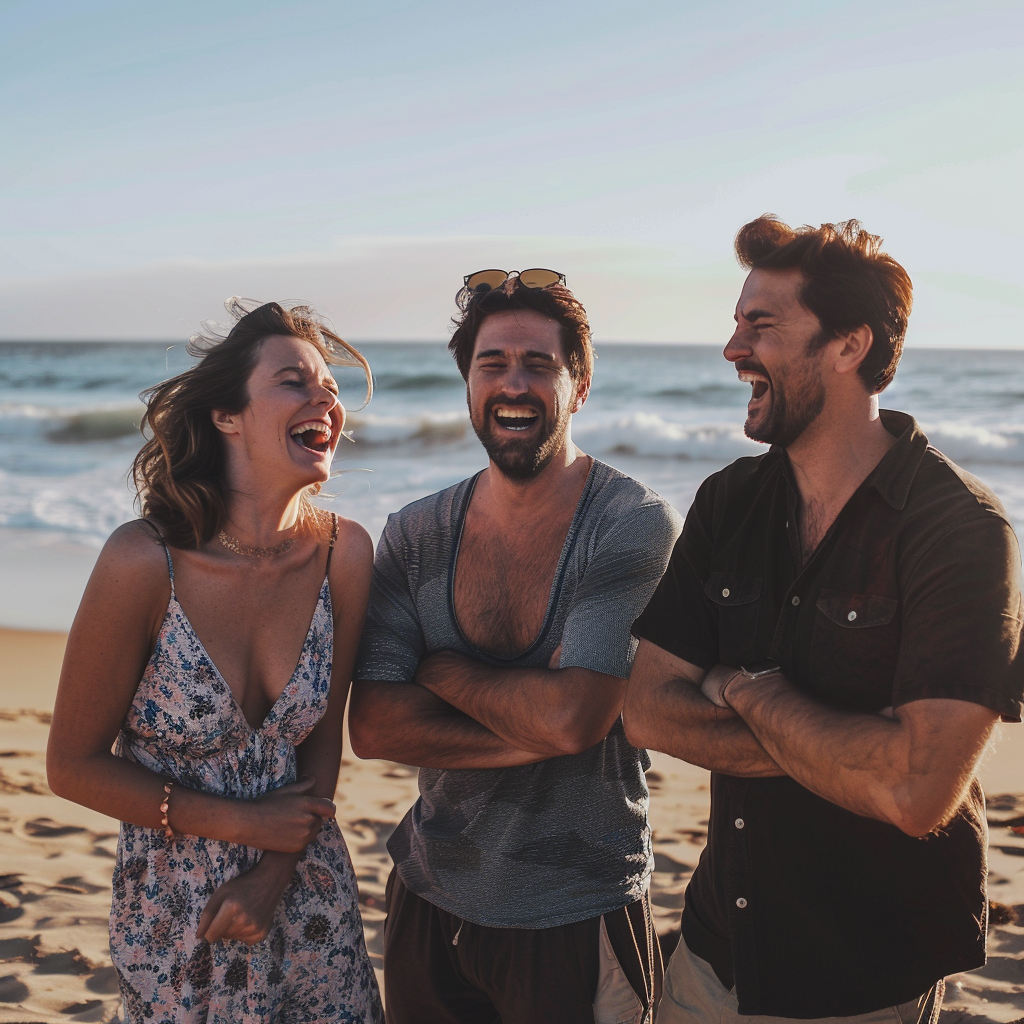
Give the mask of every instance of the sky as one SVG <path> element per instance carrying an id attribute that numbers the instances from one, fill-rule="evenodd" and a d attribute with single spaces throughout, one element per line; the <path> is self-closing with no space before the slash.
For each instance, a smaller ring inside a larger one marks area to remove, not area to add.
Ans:
<path id="1" fill-rule="evenodd" d="M 450 2 L 292 0 L 287 6 L 251 0 L 178 0 L 173 4 L 68 0 L 0 1 L 0 339 L 180 339 L 220 313 L 225 296 L 311 301 L 353 340 L 445 339 L 462 276 L 481 268 L 554 267 L 588 308 L 596 340 L 725 342 L 743 275 L 731 252 L 740 225 L 768 211 L 795 225 L 858 218 L 910 272 L 916 288 L 908 345 L 1024 347 L 1024 202 L 1024 5 L 1018 0 L 896 0 L 563 2 L 472 5 Z"/>

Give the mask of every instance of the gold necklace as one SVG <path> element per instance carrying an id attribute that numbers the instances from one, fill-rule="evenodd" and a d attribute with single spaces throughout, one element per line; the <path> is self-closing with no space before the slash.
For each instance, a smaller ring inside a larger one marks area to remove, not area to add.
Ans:
<path id="1" fill-rule="evenodd" d="M 274 546 L 266 547 L 253 546 L 244 544 L 221 529 L 217 538 L 221 545 L 233 552 L 242 556 L 260 559 L 282 554 L 290 549 L 297 542 L 295 537 L 288 538 Z"/>

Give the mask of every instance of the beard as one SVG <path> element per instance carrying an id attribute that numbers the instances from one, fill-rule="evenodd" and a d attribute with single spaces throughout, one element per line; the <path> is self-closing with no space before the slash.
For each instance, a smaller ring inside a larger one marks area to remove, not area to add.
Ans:
<path id="1" fill-rule="evenodd" d="M 487 401 L 480 422 L 474 415 L 470 404 L 470 417 L 473 428 L 491 461 L 502 474 L 511 480 L 529 480 L 538 475 L 552 460 L 565 441 L 570 415 L 567 409 L 556 409 L 553 417 L 548 416 L 542 407 L 530 401 L 518 400 L 498 396 Z M 532 409 L 538 414 L 539 424 L 530 428 L 531 437 L 521 439 L 497 437 L 494 430 L 493 407 L 502 406 L 520 406 Z"/>
<path id="2" fill-rule="evenodd" d="M 815 379 L 796 386 L 773 382 L 769 408 L 762 422 L 752 424 L 749 418 L 744 425 L 744 433 L 753 440 L 786 448 L 794 444 L 820 414 L 825 405 L 825 392 L 820 380 Z"/>
<path id="3" fill-rule="evenodd" d="M 749 416 L 744 425 L 744 432 L 751 440 L 786 448 L 795 443 L 822 412 L 826 397 L 817 361 L 814 357 L 815 348 L 820 347 L 820 337 L 812 338 L 799 362 L 787 369 L 780 369 L 775 377 L 770 377 L 769 403 L 761 421 L 752 423 Z M 737 364 L 737 369 L 749 369 L 764 374 L 764 368 L 741 362 Z"/>

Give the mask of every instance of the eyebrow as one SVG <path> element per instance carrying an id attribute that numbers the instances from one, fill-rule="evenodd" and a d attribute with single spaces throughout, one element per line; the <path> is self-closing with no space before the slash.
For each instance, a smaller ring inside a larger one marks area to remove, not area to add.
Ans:
<path id="1" fill-rule="evenodd" d="M 313 371 L 308 368 L 300 366 L 286 366 L 275 372 L 271 377 L 275 378 L 286 373 L 295 373 L 301 376 L 314 376 Z M 333 383 L 337 388 L 337 383 L 333 375 L 328 373 L 323 381 Z"/>
<path id="2" fill-rule="evenodd" d="M 557 357 L 553 353 L 536 350 L 529 350 L 524 353 L 524 357 L 533 359 L 537 359 L 553 363 L 557 361 Z M 495 348 L 482 351 L 477 353 L 474 358 L 477 360 L 496 357 L 503 357 L 507 355 L 505 350 Z"/>
<path id="3" fill-rule="evenodd" d="M 777 314 L 768 310 L 754 309 L 747 312 L 734 314 L 734 320 L 739 321 L 740 317 L 750 322 L 766 318 L 775 318 Z"/>

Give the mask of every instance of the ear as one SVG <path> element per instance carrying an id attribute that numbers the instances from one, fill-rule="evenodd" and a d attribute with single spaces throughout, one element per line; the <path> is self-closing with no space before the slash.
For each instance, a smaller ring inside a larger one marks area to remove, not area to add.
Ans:
<path id="1" fill-rule="evenodd" d="M 216 429 L 226 434 L 239 434 L 238 415 L 228 413 L 221 410 L 213 410 L 211 413 L 211 419 Z"/>
<path id="2" fill-rule="evenodd" d="M 873 342 L 873 332 L 868 325 L 864 324 L 846 334 L 838 336 L 835 340 L 837 344 L 834 368 L 837 373 L 844 374 L 855 373 L 871 350 Z"/>
<path id="3" fill-rule="evenodd" d="M 576 413 L 580 411 L 588 397 L 591 386 L 591 377 L 585 377 L 576 383 L 576 393 L 575 398 L 571 412 Z"/>

